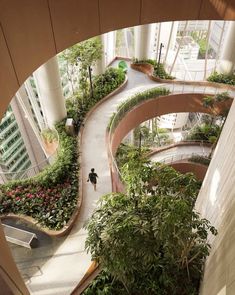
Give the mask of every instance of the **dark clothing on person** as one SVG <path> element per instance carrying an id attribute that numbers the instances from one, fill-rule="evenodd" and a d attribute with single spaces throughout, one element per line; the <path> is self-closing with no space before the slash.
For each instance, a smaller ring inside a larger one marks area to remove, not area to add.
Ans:
<path id="1" fill-rule="evenodd" d="M 89 176 L 89 179 L 92 184 L 96 184 L 97 183 L 97 179 L 95 179 L 99 176 L 94 172 L 90 172 L 88 178 Z"/>

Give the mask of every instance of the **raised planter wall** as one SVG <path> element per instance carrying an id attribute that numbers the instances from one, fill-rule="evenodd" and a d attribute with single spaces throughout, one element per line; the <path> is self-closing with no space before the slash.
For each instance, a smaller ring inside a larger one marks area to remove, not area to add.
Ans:
<path id="1" fill-rule="evenodd" d="M 189 93 L 184 94 L 175 94 L 164 96 L 157 97 L 157 98 L 148 100 L 141 103 L 129 111 L 121 120 L 117 126 L 112 134 L 108 134 L 110 135 L 109 140 L 110 152 L 114 157 L 117 150 L 124 137 L 134 128 L 143 122 L 152 118 L 166 114 L 176 112 L 199 112 L 211 114 L 212 113 L 217 112 L 225 107 L 230 107 L 232 102 L 231 100 L 220 103 L 216 105 L 215 109 L 205 108 L 203 105 L 203 99 L 205 96 L 205 94 Z M 111 156 L 109 153 L 112 179 L 112 187 L 114 192 L 121 191 L 121 185 L 118 173 L 113 165 L 111 161 Z"/>
<path id="2" fill-rule="evenodd" d="M 165 96 L 157 97 L 157 98 L 145 101 L 135 107 L 126 114 L 124 118 L 120 121 L 113 134 L 111 134 L 110 140 L 112 152 L 114 156 L 118 147 L 122 141 L 125 136 L 134 128 L 139 125 L 143 122 L 152 118 L 170 113 L 185 112 L 198 112 L 211 114 L 212 110 L 204 107 L 202 103 L 205 96 L 205 94 L 200 94 L 192 93 L 194 94 L 187 93 L 185 94 L 174 94 Z M 218 108 L 223 108 L 225 104 L 218 105 Z M 226 105 L 231 102 L 226 101 Z"/>
<path id="3" fill-rule="evenodd" d="M 132 69 L 142 72 L 148 75 L 149 78 L 154 81 L 160 83 L 164 83 L 171 84 L 173 83 L 177 85 L 191 85 L 207 87 L 212 87 L 221 88 L 227 90 L 235 90 L 235 86 L 230 85 L 226 84 L 213 82 L 207 81 L 189 81 L 181 80 L 173 79 L 175 80 L 166 79 L 162 79 L 153 75 L 154 69 L 152 65 L 147 63 L 143 63 L 135 64 L 133 63 L 130 65 Z"/>
<path id="4" fill-rule="evenodd" d="M 198 163 L 191 162 L 187 162 L 183 161 L 181 162 L 177 162 L 169 164 L 171 166 L 176 170 L 184 174 L 188 172 L 193 172 L 197 179 L 203 181 L 204 178 L 206 174 L 208 168 L 209 167 Z"/>

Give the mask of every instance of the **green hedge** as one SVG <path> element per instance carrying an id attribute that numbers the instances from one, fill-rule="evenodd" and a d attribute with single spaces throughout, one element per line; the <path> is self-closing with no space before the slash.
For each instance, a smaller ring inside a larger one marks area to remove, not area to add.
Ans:
<path id="1" fill-rule="evenodd" d="M 127 100 L 120 104 L 117 109 L 117 112 L 113 114 L 110 120 L 108 125 L 108 129 L 110 129 L 111 125 L 115 128 L 121 120 L 126 114 L 128 112 L 134 107 L 138 105 L 140 103 L 147 100 L 162 96 L 168 95 L 170 92 L 167 88 L 156 87 L 136 94 L 132 96 Z"/>
<path id="2" fill-rule="evenodd" d="M 210 158 L 198 155 L 193 155 L 192 157 L 188 159 L 190 162 L 199 163 L 204 165 L 209 166 L 211 160 Z"/>

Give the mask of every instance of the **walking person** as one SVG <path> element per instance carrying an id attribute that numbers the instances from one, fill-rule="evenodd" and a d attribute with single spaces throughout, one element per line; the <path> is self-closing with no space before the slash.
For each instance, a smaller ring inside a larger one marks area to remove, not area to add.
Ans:
<path id="1" fill-rule="evenodd" d="M 87 182 L 89 182 L 89 181 L 93 184 L 94 188 L 94 191 L 96 191 L 96 187 L 98 175 L 95 173 L 95 169 L 93 168 L 92 167 L 91 171 L 88 176 Z"/>

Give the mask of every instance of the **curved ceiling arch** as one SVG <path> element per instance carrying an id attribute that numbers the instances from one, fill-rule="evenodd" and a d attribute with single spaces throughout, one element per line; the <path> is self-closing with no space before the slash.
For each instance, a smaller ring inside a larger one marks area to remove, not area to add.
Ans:
<path id="1" fill-rule="evenodd" d="M 0 96 L 1 100 L 0 117 L 1 118 L 14 94 L 31 73 L 53 56 L 76 43 L 94 36 L 118 29 L 138 25 L 156 22 L 178 20 L 204 20 L 208 19 L 225 20 L 235 20 L 235 4 L 233 0 L 183 0 L 179 1 L 171 0 L 83 0 L 39 0 L 35 1 L 29 0 L 0 0 Z"/>

